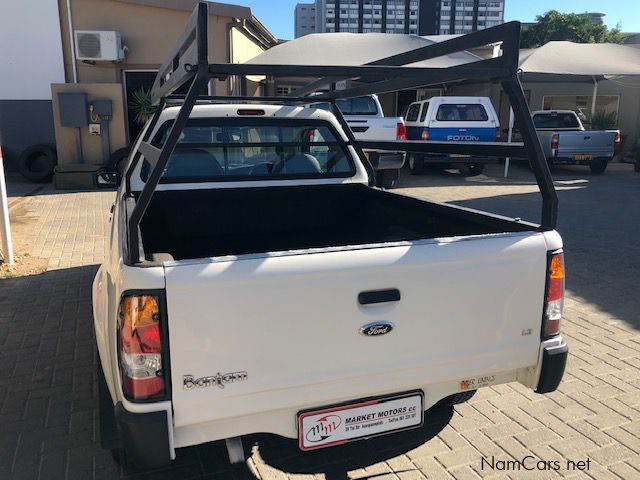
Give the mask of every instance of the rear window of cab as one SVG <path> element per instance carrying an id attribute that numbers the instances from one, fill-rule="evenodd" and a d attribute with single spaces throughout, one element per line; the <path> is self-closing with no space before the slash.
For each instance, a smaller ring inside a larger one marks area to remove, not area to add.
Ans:
<path id="1" fill-rule="evenodd" d="M 474 121 L 488 121 L 489 118 L 486 110 L 484 106 L 480 104 L 443 104 L 439 106 L 436 116 L 436 121 L 453 121 L 457 122 Z"/>
<path id="2" fill-rule="evenodd" d="M 263 179 L 268 180 L 298 178 L 346 178 L 355 174 L 355 165 L 343 141 L 330 123 L 318 120 L 300 120 L 265 118 L 247 119 L 237 118 L 189 119 L 181 134 L 179 141 L 162 174 L 160 183 L 252 180 Z M 151 143 L 161 149 L 167 139 L 173 121 L 168 121 L 160 127 Z M 150 173 L 150 164 L 145 160 L 142 167 L 141 178 L 145 182 Z"/>
<path id="3" fill-rule="evenodd" d="M 569 113 L 563 113 L 551 112 L 549 113 L 542 113 L 534 115 L 533 118 L 535 128 L 540 129 L 549 129 L 572 128 L 580 128 L 580 124 L 575 114 Z"/>

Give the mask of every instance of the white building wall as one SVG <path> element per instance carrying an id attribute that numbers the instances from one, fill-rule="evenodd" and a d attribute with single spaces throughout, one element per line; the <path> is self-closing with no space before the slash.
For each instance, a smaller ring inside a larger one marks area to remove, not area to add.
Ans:
<path id="1" fill-rule="evenodd" d="M 57 0 L 1 0 L 0 7 L 0 100 L 51 100 L 51 83 L 65 83 L 60 24 Z"/>

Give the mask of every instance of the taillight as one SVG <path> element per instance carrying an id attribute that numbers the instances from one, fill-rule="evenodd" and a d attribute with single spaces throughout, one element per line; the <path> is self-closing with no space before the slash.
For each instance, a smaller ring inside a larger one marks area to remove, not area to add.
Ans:
<path id="1" fill-rule="evenodd" d="M 496 130 L 496 142 L 500 142 L 501 140 L 501 132 L 499 127 L 497 127 Z"/>
<path id="2" fill-rule="evenodd" d="M 403 122 L 399 122 L 397 123 L 396 134 L 396 140 L 407 140 L 407 133 L 406 126 Z"/>
<path id="3" fill-rule="evenodd" d="M 132 295 L 122 297 L 119 312 L 119 329 L 118 334 L 119 356 L 123 393 L 130 399 L 139 400 L 164 394 L 165 390 L 165 384 L 162 368 L 162 337 L 160 325 L 160 302 L 158 296 L 150 295 Z"/>
<path id="4" fill-rule="evenodd" d="M 421 139 L 421 140 L 425 141 L 429 141 L 430 137 L 429 129 L 426 129 L 426 128 L 422 130 Z"/>
<path id="5" fill-rule="evenodd" d="M 614 153 L 616 154 L 620 153 L 622 146 L 621 138 L 621 134 L 619 130 L 618 129 L 615 133 L 614 142 Z"/>
<path id="6" fill-rule="evenodd" d="M 547 276 L 546 298 L 543 322 L 543 336 L 547 337 L 556 335 L 560 333 L 560 325 L 562 317 L 564 302 L 565 278 L 564 257 L 562 252 L 550 254 L 549 260 Z"/>
<path id="7" fill-rule="evenodd" d="M 558 133 L 553 133 L 551 139 L 551 150 L 554 151 L 554 155 L 556 150 L 557 151 L 559 147 L 559 140 L 560 138 Z"/>

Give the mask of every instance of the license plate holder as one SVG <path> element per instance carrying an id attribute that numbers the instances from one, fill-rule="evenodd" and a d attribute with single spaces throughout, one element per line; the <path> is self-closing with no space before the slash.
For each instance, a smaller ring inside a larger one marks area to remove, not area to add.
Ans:
<path id="1" fill-rule="evenodd" d="M 298 426 L 299 448 L 304 451 L 314 450 L 344 444 L 349 442 L 421 427 L 424 422 L 424 394 L 421 390 L 405 393 L 365 399 L 327 407 L 299 412 L 298 417 Z"/>

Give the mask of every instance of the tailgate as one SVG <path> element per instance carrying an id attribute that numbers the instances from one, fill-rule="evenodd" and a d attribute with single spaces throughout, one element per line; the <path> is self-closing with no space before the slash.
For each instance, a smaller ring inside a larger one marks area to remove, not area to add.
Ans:
<path id="1" fill-rule="evenodd" d="M 469 127 L 453 127 L 449 128 L 429 128 L 430 140 L 435 141 L 464 142 L 496 142 L 496 128 L 494 127 L 487 128 Z"/>
<path id="2" fill-rule="evenodd" d="M 458 380 L 482 373 L 506 371 L 537 364 L 546 266 L 546 245 L 542 234 L 528 233 L 421 242 L 406 245 L 277 256 L 261 256 L 228 261 L 178 264 L 166 267 L 166 281 L 174 419 L 176 427 L 284 408 L 303 408 L 384 393 L 406 391 L 432 382 Z M 359 292 L 393 288 L 401 291 L 401 301 L 368 306 L 358 305 Z M 378 321 L 392 322 L 394 329 L 388 334 L 369 338 L 361 333 L 362 326 Z M 193 377 L 188 386 L 184 388 L 185 375 Z M 210 377 L 195 389 L 192 383 Z"/>
<path id="3" fill-rule="evenodd" d="M 354 116 L 350 115 L 345 118 L 353 133 L 356 139 L 361 140 L 375 140 L 396 141 L 396 133 L 397 123 L 401 121 L 399 118 L 388 117 L 379 117 L 363 115 L 361 116 Z"/>
<path id="4" fill-rule="evenodd" d="M 602 157 L 612 157 L 614 149 L 615 132 L 593 131 L 583 131 L 581 132 L 559 132 L 559 142 L 558 157 L 572 157 L 575 155 L 590 155 L 595 158 Z"/>

